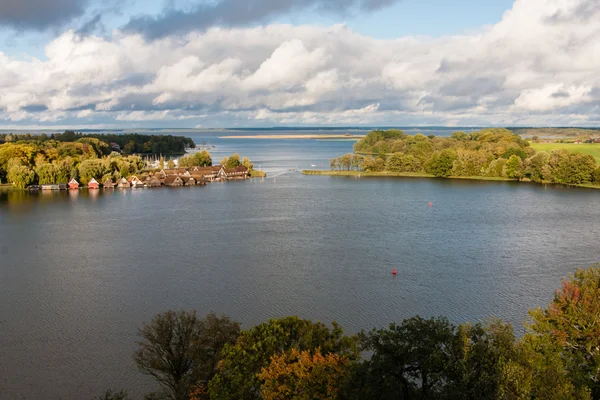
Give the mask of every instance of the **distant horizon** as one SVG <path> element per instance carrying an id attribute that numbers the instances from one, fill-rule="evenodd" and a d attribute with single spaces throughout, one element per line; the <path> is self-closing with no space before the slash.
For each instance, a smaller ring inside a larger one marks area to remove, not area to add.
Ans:
<path id="1" fill-rule="evenodd" d="M 78 132 L 119 132 L 168 131 L 187 131 L 192 132 L 215 131 L 306 131 L 325 131 L 348 130 L 366 131 L 370 130 L 385 129 L 414 130 L 422 129 L 427 130 L 477 130 L 490 128 L 521 129 L 573 129 L 600 130 L 600 126 L 589 127 L 587 126 L 491 126 L 487 125 L 473 126 L 409 125 L 361 126 L 283 126 L 261 127 L 238 127 L 208 128 L 178 128 L 170 127 L 110 128 L 77 128 L 67 127 L 28 129 L 5 129 L 0 125 L 0 134 L 21 133 L 36 133 L 73 131 Z"/>

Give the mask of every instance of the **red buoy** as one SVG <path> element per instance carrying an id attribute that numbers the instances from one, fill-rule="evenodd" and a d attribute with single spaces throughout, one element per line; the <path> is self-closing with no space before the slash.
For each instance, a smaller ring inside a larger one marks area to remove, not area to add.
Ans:
<path id="1" fill-rule="evenodd" d="M 429 207 L 432 207 L 433 205 L 433 204 L 431 201 L 429 204 Z"/>
<path id="2" fill-rule="evenodd" d="M 394 268 L 392 273 L 393 275 L 397 275 L 397 272 L 396 268 Z"/>

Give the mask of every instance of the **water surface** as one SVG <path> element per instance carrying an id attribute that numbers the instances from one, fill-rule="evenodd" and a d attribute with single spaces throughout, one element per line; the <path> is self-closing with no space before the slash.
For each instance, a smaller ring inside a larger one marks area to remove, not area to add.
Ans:
<path id="1" fill-rule="evenodd" d="M 33 194 L 22 192 L 0 193 L 0 399 L 87 399 L 109 388 L 126 388 L 137 397 L 152 388 L 148 380 L 137 372 L 130 356 L 135 349 L 136 329 L 156 313 L 170 309 L 192 309 L 228 314 L 248 327 L 272 317 L 294 315 L 326 322 L 337 320 L 349 333 L 380 326 L 418 314 L 426 317 L 444 315 L 454 322 L 481 321 L 496 315 L 520 327 L 529 308 L 546 304 L 564 276 L 599 261 L 600 196 L 598 191 L 511 183 L 399 178 L 394 179 L 305 176 L 289 170 L 290 165 L 310 163 L 311 152 L 326 160 L 331 151 L 318 147 L 294 151 L 290 144 L 278 143 L 290 155 L 272 164 L 271 171 L 281 171 L 275 178 L 216 184 L 196 188 L 120 190 L 91 193 L 87 191 Z M 255 144 L 254 155 L 267 161 L 271 146 Z M 352 145 L 326 142 L 333 152 L 344 152 Z M 395 267 L 399 276 L 390 275 Z"/>

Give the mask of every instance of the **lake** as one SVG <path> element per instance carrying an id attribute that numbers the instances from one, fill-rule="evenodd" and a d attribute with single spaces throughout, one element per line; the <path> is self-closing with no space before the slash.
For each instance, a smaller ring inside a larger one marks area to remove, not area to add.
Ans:
<path id="1" fill-rule="evenodd" d="M 457 323 L 499 317 L 512 322 L 519 332 L 529 308 L 547 304 L 564 276 L 600 261 L 600 195 L 599 191 L 515 183 L 401 178 L 352 178 L 302 175 L 288 169 L 305 169 L 351 150 L 352 142 L 306 141 L 225 141 L 197 134 L 215 141 L 215 153 L 248 155 L 270 173 L 270 178 L 175 189 L 150 189 L 48 193 L 0 192 L 0 399 L 88 399 L 110 388 L 124 388 L 137 397 L 153 388 L 151 381 L 137 372 L 131 356 L 135 348 L 136 330 L 157 312 L 173 309 L 197 309 L 201 314 L 211 311 L 228 314 L 248 327 L 276 316 L 295 315 L 325 322 L 338 321 L 350 334 L 418 314 L 426 317 L 442 315 Z"/>

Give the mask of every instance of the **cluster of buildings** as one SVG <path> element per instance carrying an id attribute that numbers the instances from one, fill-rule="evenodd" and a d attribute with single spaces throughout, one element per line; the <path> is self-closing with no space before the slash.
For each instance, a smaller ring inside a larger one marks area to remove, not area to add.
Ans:
<path id="1" fill-rule="evenodd" d="M 246 180 L 249 176 L 249 169 L 243 165 L 236 168 L 225 168 L 224 166 L 216 165 L 218 166 L 165 169 L 149 174 L 143 174 L 139 176 L 133 175 L 127 179 L 122 178 L 114 183 L 110 178 L 101 183 L 92 178 L 87 185 L 88 189 L 99 189 L 102 185 L 105 189 L 114 188 L 127 188 L 160 187 L 165 186 L 174 187 L 204 185 L 208 182 L 217 182 L 233 180 Z M 80 185 L 75 179 L 71 179 L 71 181 L 67 184 L 38 185 L 30 187 L 30 189 L 53 190 L 79 189 Z"/>

